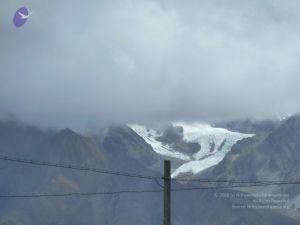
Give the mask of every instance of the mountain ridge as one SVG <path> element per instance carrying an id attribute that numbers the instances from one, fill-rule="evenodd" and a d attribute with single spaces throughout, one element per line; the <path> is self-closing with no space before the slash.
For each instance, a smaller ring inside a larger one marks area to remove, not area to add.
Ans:
<path id="1" fill-rule="evenodd" d="M 91 134 L 80 134 L 70 129 L 53 132 L 40 131 L 29 134 L 29 130 L 21 126 L 14 126 L 22 136 L 17 146 L 14 143 L 15 132 L 0 133 L 0 144 L 5 143 L 10 149 L 9 155 L 19 155 L 22 140 L 26 141 L 28 135 L 34 137 L 27 145 L 31 147 L 23 154 L 24 158 L 34 158 L 52 162 L 89 166 L 97 168 L 124 172 L 145 174 L 161 178 L 163 169 L 163 160 L 171 158 L 156 153 L 148 143 L 131 128 L 123 125 L 106 127 L 102 132 Z M 19 200 L 5 199 L 0 206 L 0 224 L 25 225 L 43 224 L 47 225 L 58 224 L 69 224 L 80 225 L 84 224 L 137 225 L 148 225 L 161 222 L 162 214 L 162 196 L 160 192 L 151 194 L 127 195 L 118 195 L 87 198 L 54 198 Z M 220 179 L 226 177 L 232 179 L 263 179 L 261 170 L 270 178 L 282 178 L 290 171 L 290 177 L 298 174 L 294 167 L 299 162 L 297 153 L 299 132 L 299 122 L 297 118 L 283 123 L 271 132 L 246 138 L 236 142 L 221 162 L 192 177 L 197 178 Z M 257 189 L 226 189 L 226 192 L 221 190 L 204 190 L 173 193 L 173 224 L 218 225 L 222 223 L 226 225 L 282 225 L 283 221 L 291 225 L 298 225 L 300 220 L 297 216 L 299 190 L 295 185 L 281 189 L 285 192 L 290 194 L 289 210 L 237 209 L 232 206 L 253 201 L 254 197 L 248 199 L 216 198 L 224 193 L 241 194 L 254 194 Z M 127 190 L 149 190 L 160 188 L 154 180 L 144 180 L 115 176 L 102 175 L 65 169 L 40 167 L 0 161 L 0 174 L 1 178 L 0 193 L 5 194 L 88 192 L 93 192 Z M 280 176 L 275 177 L 272 163 L 266 163 L 264 168 L 261 159 L 257 159 L 257 165 L 249 166 L 256 152 L 274 160 L 287 168 L 282 170 Z M 172 182 L 172 188 L 188 188 L 199 187 L 200 183 L 188 182 L 182 183 Z M 275 155 L 270 154 L 274 144 L 281 147 L 274 152 L 281 152 L 280 159 L 276 159 Z M 278 188 L 265 188 L 261 191 L 272 194 L 281 193 Z M 180 166 L 182 161 L 172 161 L 172 166 Z M 291 157 L 297 157 L 294 163 L 287 163 Z M 219 213 L 223 220 L 217 219 L 215 212 Z M 294 144 L 287 145 L 290 141 Z M 265 149 L 267 145 L 271 149 Z"/>

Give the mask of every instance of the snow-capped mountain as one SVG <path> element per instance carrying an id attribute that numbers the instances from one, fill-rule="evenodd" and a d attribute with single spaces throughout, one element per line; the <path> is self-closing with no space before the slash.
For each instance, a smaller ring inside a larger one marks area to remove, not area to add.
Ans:
<path id="1" fill-rule="evenodd" d="M 172 175 L 174 177 L 186 174 L 193 175 L 197 174 L 206 169 L 219 163 L 231 149 L 232 146 L 238 141 L 245 138 L 254 136 L 254 134 L 247 134 L 234 132 L 221 128 L 215 128 L 207 124 L 195 123 L 190 124 L 182 122 L 176 122 L 162 132 L 160 132 L 152 128 L 147 128 L 146 126 L 134 124 L 129 126 L 151 146 L 155 152 L 161 155 L 177 159 L 180 159 L 184 161 L 181 165 L 173 170 Z M 190 149 L 193 144 L 193 151 L 184 151 L 182 150 Z"/>
<path id="2" fill-rule="evenodd" d="M 135 126 L 115 125 L 101 128 L 100 132 L 89 134 L 80 134 L 67 128 L 61 131 L 45 131 L 35 127 L 11 122 L 0 122 L 0 154 L 22 158 L 70 164 L 126 173 L 143 174 L 159 178 L 163 175 L 163 159 L 172 159 L 173 175 L 177 171 L 192 171 L 180 173 L 177 177 L 200 171 L 194 178 L 201 179 L 221 180 L 225 179 L 236 180 L 269 180 L 296 181 L 300 180 L 299 166 L 300 162 L 300 117 L 293 117 L 279 123 L 244 121 L 224 123 L 225 130 L 202 124 L 175 123 L 163 129 L 151 129 L 144 126 Z M 163 208 L 161 192 L 138 194 L 123 194 L 104 196 L 20 199 L 1 198 L 0 211 L 0 224 L 20 225 L 57 224 L 69 224 L 80 225 L 84 224 L 137 225 L 147 225 L 161 223 Z M 260 224 L 269 225 L 300 225 L 299 213 L 300 201 L 299 184 L 256 188 L 226 189 L 226 193 L 235 196 L 245 195 L 250 198 L 239 198 L 215 197 L 225 193 L 223 189 L 177 192 L 172 194 L 173 225 L 189 224 L 194 225 L 244 225 Z M 140 179 L 65 169 L 32 166 L 0 160 L 0 172 L 1 178 L 0 195 L 87 192 L 102 192 L 126 190 L 158 190 L 163 180 Z M 256 209 L 242 208 L 238 210 L 232 207 L 260 201 L 255 195 L 261 190 L 263 194 L 278 195 L 290 195 L 287 204 L 289 210 L 285 208 Z M 178 182 L 174 181 L 171 188 L 193 188 L 202 185 L 194 182 Z M 216 165 L 201 173 L 201 168 L 206 168 L 215 163 Z M 252 135 L 244 133 L 255 133 L 255 137 L 245 138 Z"/>

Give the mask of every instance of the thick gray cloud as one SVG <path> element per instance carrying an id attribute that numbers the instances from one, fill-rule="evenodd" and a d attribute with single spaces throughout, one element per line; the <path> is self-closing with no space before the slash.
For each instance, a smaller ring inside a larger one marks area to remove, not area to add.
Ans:
<path id="1" fill-rule="evenodd" d="M 75 126 L 88 125 L 106 122 L 145 122 L 179 120 L 200 120 L 231 119 L 252 116 L 261 117 L 282 113 L 299 111 L 300 89 L 300 66 L 298 62 L 300 54 L 300 2 L 295 0 L 262 0 L 258 1 L 218 0 L 197 1 L 151 0 L 81 1 L 61 0 L 41 1 L 35 0 L 21 1 L 11 0 L 0 2 L 0 110 L 2 117 L 12 114 L 26 122 L 49 126 Z M 32 11 L 33 15 L 24 27 L 17 29 L 12 24 L 12 17 L 16 9 L 24 4 Z"/>

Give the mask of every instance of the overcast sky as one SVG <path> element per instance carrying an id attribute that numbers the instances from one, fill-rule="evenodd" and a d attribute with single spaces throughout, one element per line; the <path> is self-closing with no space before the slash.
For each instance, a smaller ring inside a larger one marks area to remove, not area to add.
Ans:
<path id="1" fill-rule="evenodd" d="M 156 121 L 186 120 L 190 121 L 230 119 L 245 117 L 267 117 L 271 115 L 300 111 L 300 0 L 253 0 L 249 1 L 229 0 L 184 1 L 180 0 L 109 0 L 103 1 L 63 0 L 19 0 L 0 1 L 0 111 L 1 117 L 13 116 L 25 122 L 46 126 L 68 127 L 97 124 L 104 122 L 133 122 L 146 123 Z M 22 28 L 15 28 L 12 23 L 12 18 L 16 10 L 22 6 L 26 6 L 34 13 Z"/>

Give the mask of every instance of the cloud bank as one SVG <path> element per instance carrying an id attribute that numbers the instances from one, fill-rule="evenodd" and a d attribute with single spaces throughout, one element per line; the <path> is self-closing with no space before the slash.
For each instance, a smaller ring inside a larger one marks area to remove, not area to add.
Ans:
<path id="1" fill-rule="evenodd" d="M 285 1 L 281 0 L 245 1 L 231 0 L 183 1 L 160 0 L 68 1 L 19 1 L 13 0 L 0 3 L 0 113 L 2 118 L 8 115 L 14 115 L 23 121 L 40 125 L 56 127 L 90 125 L 106 122 L 153 122 L 177 120 L 218 120 L 248 117 L 264 117 L 280 113 L 299 111 L 300 89 L 300 67 L 298 62 L 300 54 L 300 2 L 295 0 Z M 12 18 L 17 8 L 27 6 L 33 13 L 24 27 L 17 29 L 12 24 Z"/>

